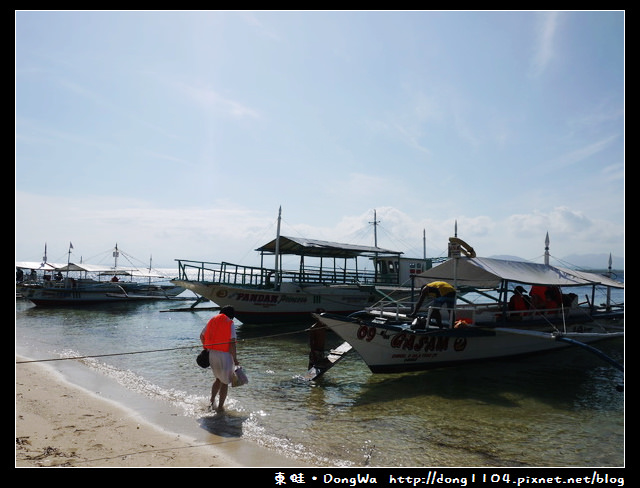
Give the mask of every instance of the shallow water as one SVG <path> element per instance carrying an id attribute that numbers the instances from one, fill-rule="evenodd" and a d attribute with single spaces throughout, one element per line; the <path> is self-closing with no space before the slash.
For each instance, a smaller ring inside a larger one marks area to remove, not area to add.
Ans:
<path id="1" fill-rule="evenodd" d="M 16 352 L 38 359 L 106 355 L 80 360 L 88 367 L 114 379 L 130 390 L 178 407 L 183 418 L 204 430 L 226 437 L 241 437 L 297 459 L 325 466 L 624 466 L 624 394 L 615 389 L 624 382 L 621 373 L 594 356 L 578 348 L 505 362 L 501 361 L 422 372 L 393 375 L 372 375 L 354 351 L 314 384 L 299 379 L 307 371 L 308 339 L 305 330 L 312 322 L 289 326 L 238 326 L 238 356 L 250 380 L 249 385 L 230 389 L 226 415 L 218 416 L 205 412 L 212 380 L 211 372 L 196 366 L 200 331 L 213 312 L 161 312 L 171 307 L 190 305 L 171 302 L 126 304 L 87 308 L 37 308 L 27 301 L 16 301 Z M 624 342 L 620 339 L 601 343 L 598 348 L 622 363 Z M 330 336 L 333 346 L 341 342 L 336 336 Z"/>

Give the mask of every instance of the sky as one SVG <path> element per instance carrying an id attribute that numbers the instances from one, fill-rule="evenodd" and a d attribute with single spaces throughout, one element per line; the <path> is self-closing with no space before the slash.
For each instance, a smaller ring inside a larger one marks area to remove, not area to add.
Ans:
<path id="1" fill-rule="evenodd" d="M 176 267 L 175 259 L 257 264 L 256 248 L 276 237 L 278 210 L 282 209 L 281 235 L 374 245 L 374 219 L 378 245 L 413 257 L 446 255 L 447 241 L 455 232 L 482 256 L 510 255 L 541 262 L 547 232 L 553 257 L 596 253 L 624 258 L 624 11 L 473 11 L 15 11 L 15 260 L 40 261 L 46 244 L 50 262 L 97 262 L 116 245 L 131 256 L 159 267 Z"/>

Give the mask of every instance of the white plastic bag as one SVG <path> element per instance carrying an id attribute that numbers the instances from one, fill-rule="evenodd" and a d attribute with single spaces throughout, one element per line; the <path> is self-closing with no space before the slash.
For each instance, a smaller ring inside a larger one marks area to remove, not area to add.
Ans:
<path id="1" fill-rule="evenodd" d="M 248 379 L 242 367 L 238 366 L 235 370 L 233 375 L 232 382 L 232 387 L 235 387 L 244 385 L 248 383 Z"/>

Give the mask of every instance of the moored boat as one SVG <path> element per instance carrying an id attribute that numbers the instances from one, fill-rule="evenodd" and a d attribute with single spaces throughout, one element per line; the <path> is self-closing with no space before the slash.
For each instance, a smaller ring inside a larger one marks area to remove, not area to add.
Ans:
<path id="1" fill-rule="evenodd" d="M 178 277 L 173 282 L 221 306 L 234 306 L 236 318 L 244 324 L 258 324 L 309 321 L 313 312 L 352 313 L 387 297 L 400 301 L 409 299 L 411 294 L 411 276 L 418 274 L 431 267 L 433 259 L 402 257 L 402 253 L 374 246 L 364 246 L 293 237 L 280 236 L 279 227 L 275 239 L 257 249 L 260 254 L 261 264 L 255 267 L 223 262 L 218 263 L 186 260 L 178 260 Z M 294 270 L 283 270 L 281 258 L 284 254 L 299 256 L 299 268 Z M 358 269 L 358 259 L 363 257 L 373 261 L 373 266 L 368 269 Z M 275 263 L 272 267 L 265 264 L 265 258 L 273 258 Z"/>
<path id="2" fill-rule="evenodd" d="M 24 262 L 16 262 L 16 295 L 28 300 L 39 306 L 82 305 L 107 303 L 172 299 L 184 291 L 183 287 L 161 281 L 164 277 L 150 268 L 144 271 L 134 267 L 128 268 L 119 267 L 117 262 L 120 252 L 116 244 L 113 254 L 115 259 L 114 266 L 110 266 L 68 262 L 64 264 L 47 263 L 46 254 L 42 263 Z"/>
<path id="3" fill-rule="evenodd" d="M 325 313 L 313 315 L 318 322 L 334 332 L 351 345 L 374 373 L 388 373 L 421 370 L 482 360 L 502 358 L 542 352 L 574 345 L 588 348 L 588 344 L 607 339 L 624 337 L 623 304 L 595 305 L 595 289 L 600 288 L 614 288 L 623 289 L 624 285 L 606 276 L 543 264 L 456 255 L 446 262 L 422 273 L 417 279 L 421 285 L 441 281 L 453 283 L 458 291 L 465 291 L 464 296 L 459 295 L 453 310 L 442 310 L 443 319 L 440 326 L 433 322 L 432 316 L 435 307 L 429 306 L 423 311 L 414 312 L 410 307 L 371 307 L 347 316 Z M 562 293 L 562 297 L 551 307 L 549 303 L 534 305 L 518 310 L 509 307 L 509 294 L 522 285 L 543 288 Z M 581 291 L 592 290 L 585 303 L 579 302 L 577 293 L 567 293 L 568 290 Z"/>

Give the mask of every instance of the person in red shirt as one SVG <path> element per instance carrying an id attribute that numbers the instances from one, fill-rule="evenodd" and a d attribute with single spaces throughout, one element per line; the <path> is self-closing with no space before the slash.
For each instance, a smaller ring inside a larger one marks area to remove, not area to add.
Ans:
<path id="1" fill-rule="evenodd" d="M 562 303 L 562 293 L 560 287 L 556 286 L 551 286 L 535 285 L 531 287 L 530 294 L 532 301 L 533 308 L 540 310 L 549 309 L 556 309 L 560 307 Z"/>
<path id="2" fill-rule="evenodd" d="M 228 386 L 232 380 L 235 368 L 238 364 L 236 352 L 236 333 L 233 321 L 235 312 L 232 306 L 226 306 L 221 309 L 219 314 L 211 318 L 200 334 L 200 339 L 205 349 L 209 350 L 209 356 L 210 366 L 214 374 L 215 381 L 212 386 L 210 402 L 212 407 L 218 412 L 224 411 L 224 405 L 228 391 Z M 217 408 L 215 408 L 215 398 L 219 393 L 219 400 Z"/>
<path id="3" fill-rule="evenodd" d="M 511 298 L 508 305 L 509 310 L 517 313 L 510 315 L 510 318 L 521 319 L 525 314 L 520 312 L 525 310 L 529 310 L 531 307 L 531 299 L 526 293 L 525 289 L 521 286 L 515 286 L 514 293 Z"/>
<path id="4" fill-rule="evenodd" d="M 531 299 L 532 304 L 532 308 L 538 311 L 544 310 L 546 307 L 546 298 L 545 296 L 547 287 L 542 285 L 533 285 L 530 290 L 529 294 Z"/>

